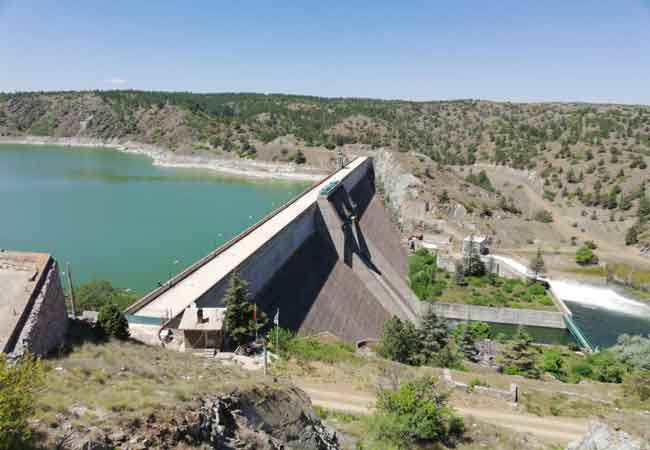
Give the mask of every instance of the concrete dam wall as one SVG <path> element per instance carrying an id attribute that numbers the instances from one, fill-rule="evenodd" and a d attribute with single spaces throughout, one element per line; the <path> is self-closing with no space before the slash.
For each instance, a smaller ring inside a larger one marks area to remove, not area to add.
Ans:
<path id="1" fill-rule="evenodd" d="M 351 341 L 380 337 L 385 320 L 394 315 L 411 320 L 417 320 L 421 306 L 410 290 L 406 281 L 407 255 L 397 230 L 380 200 L 375 194 L 373 162 L 368 158 L 357 158 L 342 169 L 216 250 L 137 302 L 126 311 L 132 324 L 144 323 L 175 328 L 185 309 L 193 303 L 205 307 L 222 306 L 230 274 L 237 271 L 249 284 L 249 290 L 258 305 L 271 317 L 280 308 L 280 326 L 306 333 L 327 331 Z"/>

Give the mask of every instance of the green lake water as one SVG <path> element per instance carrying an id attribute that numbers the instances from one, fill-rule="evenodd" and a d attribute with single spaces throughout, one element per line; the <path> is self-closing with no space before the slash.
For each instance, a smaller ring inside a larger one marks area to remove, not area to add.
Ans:
<path id="1" fill-rule="evenodd" d="M 113 150 L 21 145 L 0 145 L 0 249 L 53 253 L 61 265 L 70 262 L 75 284 L 95 279 L 108 279 L 116 286 L 130 289 L 142 294 L 181 270 L 303 191 L 309 184 L 304 182 L 258 181 L 224 177 L 205 170 L 168 168 L 153 166 L 150 158 L 126 154 Z"/>

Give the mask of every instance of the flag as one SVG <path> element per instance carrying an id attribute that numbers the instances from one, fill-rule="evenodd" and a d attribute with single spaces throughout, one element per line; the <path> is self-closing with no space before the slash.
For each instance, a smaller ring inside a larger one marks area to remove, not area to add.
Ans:
<path id="1" fill-rule="evenodd" d="M 279 326 L 279 308 L 278 308 L 273 320 L 274 324 L 277 326 Z"/>
<path id="2" fill-rule="evenodd" d="M 257 304 L 254 304 L 253 315 L 253 320 L 256 324 L 257 321 L 256 306 L 256 305 Z"/>

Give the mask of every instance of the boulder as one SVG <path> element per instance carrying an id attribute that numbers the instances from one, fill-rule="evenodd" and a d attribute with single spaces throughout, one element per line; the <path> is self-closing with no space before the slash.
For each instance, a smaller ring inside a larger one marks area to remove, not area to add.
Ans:
<path id="1" fill-rule="evenodd" d="M 650 450 L 650 443 L 635 438 L 624 432 L 615 430 L 606 424 L 598 422 L 592 422 L 589 426 L 589 430 L 582 440 L 571 444 L 567 448 L 567 450 Z"/>

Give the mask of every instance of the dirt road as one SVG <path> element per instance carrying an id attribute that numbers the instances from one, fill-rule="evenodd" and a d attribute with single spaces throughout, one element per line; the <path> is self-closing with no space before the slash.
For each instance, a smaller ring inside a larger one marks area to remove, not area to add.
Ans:
<path id="1" fill-rule="evenodd" d="M 454 405 L 456 409 L 461 415 L 474 418 L 480 421 L 505 428 L 509 428 L 522 433 L 529 433 L 546 442 L 564 444 L 580 439 L 587 432 L 587 421 L 583 419 L 571 418 L 551 418 L 534 416 L 515 411 L 488 409 Z M 304 390 L 310 397 L 314 405 L 333 410 L 343 411 L 356 414 L 367 414 L 372 410 L 375 400 L 372 395 L 364 393 L 351 393 L 342 391 L 339 386 L 309 384 L 297 382 L 298 386 Z"/>

